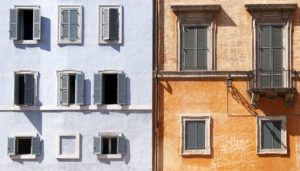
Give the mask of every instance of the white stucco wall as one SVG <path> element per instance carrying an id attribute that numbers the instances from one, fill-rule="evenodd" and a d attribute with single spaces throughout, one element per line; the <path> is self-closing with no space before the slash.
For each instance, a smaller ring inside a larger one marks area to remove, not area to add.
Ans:
<path id="1" fill-rule="evenodd" d="M 0 97 L 0 170 L 122 170 L 152 170 L 152 118 L 151 114 L 152 94 L 152 0 L 132 0 L 128 1 L 120 0 L 55 0 L 51 1 L 39 0 L 2 0 L 0 12 L 1 17 L 0 28 L 0 88 L 1 92 Z M 57 78 L 56 71 L 65 69 L 80 70 L 85 74 L 85 103 L 87 108 L 93 105 L 93 74 L 99 70 L 111 69 L 116 70 L 121 70 L 127 75 L 127 101 L 129 106 L 136 106 L 142 110 L 96 110 L 63 110 L 56 111 L 50 110 L 57 105 Z M 36 45 L 15 45 L 9 38 L 9 10 L 15 5 L 39 5 L 41 9 L 42 23 L 42 40 Z M 58 22 L 58 5 L 83 5 L 83 43 L 79 45 L 65 45 L 61 46 L 57 44 Z M 123 44 L 102 46 L 98 44 L 98 8 L 102 4 L 123 5 Z M 36 111 L 24 110 L 13 110 L 14 94 L 14 82 L 13 71 L 32 70 L 39 72 L 38 101 L 41 109 Z M 123 133 L 128 140 L 129 152 L 123 161 L 99 161 L 93 153 L 93 136 L 105 131 Z M 7 136 L 23 133 L 38 133 L 43 141 L 42 154 L 37 160 L 27 161 L 12 161 L 7 154 Z M 82 137 L 81 159 L 72 161 L 60 161 L 55 158 L 55 134 L 66 131 L 73 131 L 80 132 Z"/>

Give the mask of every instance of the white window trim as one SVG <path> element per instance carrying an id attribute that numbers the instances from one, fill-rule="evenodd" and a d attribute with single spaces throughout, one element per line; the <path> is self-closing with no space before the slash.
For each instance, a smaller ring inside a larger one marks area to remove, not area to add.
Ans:
<path id="1" fill-rule="evenodd" d="M 98 135 L 101 136 L 101 142 L 103 137 L 106 138 L 117 138 L 123 136 L 123 134 L 122 133 L 114 132 L 99 132 Z M 97 157 L 100 159 L 122 159 L 122 154 L 97 154 Z M 120 142 L 117 142 L 117 148 L 119 144 L 118 143 Z"/>
<path id="2" fill-rule="evenodd" d="M 211 129 L 211 117 L 209 116 L 204 116 L 188 115 L 185 115 L 181 116 L 181 154 L 182 156 L 197 155 L 210 155 L 211 153 L 211 139 L 210 135 Z M 186 150 L 185 147 L 185 125 L 186 121 L 205 121 L 205 149 L 193 150 Z"/>
<path id="3" fill-rule="evenodd" d="M 286 125 L 287 121 L 286 116 L 258 116 L 257 119 L 257 154 L 287 154 L 287 144 Z M 261 146 L 261 125 L 262 121 L 280 121 L 282 122 L 281 135 L 282 146 L 281 149 L 262 149 Z"/>
<path id="4" fill-rule="evenodd" d="M 58 27 L 57 44 L 63 45 L 72 44 L 80 44 L 82 43 L 83 31 L 83 24 L 82 19 L 83 21 L 83 15 L 82 11 L 83 6 L 81 5 L 59 5 L 58 8 Z M 60 34 L 61 36 L 61 31 L 62 31 L 60 26 L 61 22 L 61 11 L 64 9 L 69 9 L 71 8 L 77 8 L 78 10 L 79 15 L 78 20 L 79 27 L 78 32 L 78 39 L 77 41 L 63 40 L 62 41 Z"/>
<path id="5" fill-rule="evenodd" d="M 33 160 L 37 158 L 37 155 L 35 154 L 20 154 L 22 155 L 17 154 L 15 155 L 9 155 L 9 157 L 13 160 Z M 38 135 L 33 133 L 29 133 L 21 134 L 19 133 L 12 136 L 10 136 L 8 137 L 13 137 L 17 139 L 18 138 L 32 138 L 38 136 Z M 32 149 L 32 145 L 31 143 L 31 147 Z M 15 149 L 16 152 L 17 149 Z M 14 147 L 16 148 L 16 146 Z"/>
<path id="6" fill-rule="evenodd" d="M 81 109 L 82 106 L 77 104 L 61 105 L 60 104 L 60 79 L 61 81 L 60 76 L 62 74 L 78 74 L 82 73 L 83 75 L 83 72 L 78 70 L 61 70 L 57 71 L 57 89 L 56 87 L 57 93 L 57 106 L 62 108 L 74 108 L 74 109 L 78 107 Z"/>
<path id="7" fill-rule="evenodd" d="M 17 44 L 32 45 L 38 44 L 38 40 L 14 40 L 14 43 Z M 33 9 L 31 10 L 36 9 L 40 9 L 40 6 L 38 5 L 15 5 L 14 8 L 17 9 L 22 9 L 20 10 L 25 9 Z M 40 24 L 42 24 L 41 22 L 40 20 Z"/>
<path id="8" fill-rule="evenodd" d="M 14 83 L 13 92 L 15 93 L 15 85 L 16 87 L 15 79 L 15 75 L 18 74 L 33 74 L 34 76 L 34 99 L 33 99 L 34 101 L 33 106 L 29 106 L 24 104 L 25 105 L 18 105 L 14 104 L 14 102 L 13 103 L 15 108 L 21 109 L 25 107 L 25 108 L 28 107 L 34 107 L 39 105 L 37 104 L 38 98 L 38 86 L 39 72 L 35 71 L 27 70 L 22 70 L 18 71 L 14 71 L 13 77 L 14 79 Z M 14 100 L 15 102 L 15 95 L 14 96 Z"/>
<path id="9" fill-rule="evenodd" d="M 121 5 L 99 5 L 99 11 L 98 15 L 99 19 L 98 28 L 98 44 L 103 45 L 118 44 L 122 44 L 123 42 L 123 6 Z M 102 39 L 102 28 L 101 30 L 102 22 L 102 12 L 104 8 L 113 8 L 118 9 L 119 15 L 119 31 L 118 36 L 119 36 L 118 40 L 109 40 L 107 41 Z"/>
<path id="10" fill-rule="evenodd" d="M 56 158 L 59 159 L 79 159 L 80 157 L 80 148 L 81 144 L 80 137 L 80 133 L 78 132 L 67 132 L 63 133 L 57 134 L 56 139 Z M 75 153 L 73 154 L 62 154 L 60 153 L 61 149 L 61 144 L 60 142 L 62 137 L 75 137 Z"/>

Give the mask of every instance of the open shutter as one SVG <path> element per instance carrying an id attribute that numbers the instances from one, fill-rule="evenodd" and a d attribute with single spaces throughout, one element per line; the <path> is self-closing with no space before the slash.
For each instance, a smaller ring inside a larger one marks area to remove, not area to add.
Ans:
<path id="1" fill-rule="evenodd" d="M 207 70 L 207 29 L 209 28 L 205 27 L 198 27 L 197 30 L 197 48 L 197 69 L 206 70 Z"/>
<path id="2" fill-rule="evenodd" d="M 80 73 L 81 74 L 76 74 L 76 104 L 80 105 L 84 105 L 84 74 Z"/>
<path id="3" fill-rule="evenodd" d="M 24 77 L 25 81 L 25 100 L 24 104 L 27 105 L 33 105 L 34 103 L 34 75 L 32 74 L 26 74 L 24 75 L 25 79 Z"/>
<path id="4" fill-rule="evenodd" d="M 69 74 L 61 74 L 60 77 L 60 104 L 63 105 L 68 105 L 69 103 Z"/>
<path id="5" fill-rule="evenodd" d="M 69 11 L 68 9 L 64 9 L 63 11 L 62 9 L 61 16 L 61 37 L 62 39 L 66 39 L 69 38 Z"/>
<path id="6" fill-rule="evenodd" d="M 10 9 L 10 29 L 9 31 L 10 35 L 10 39 L 13 40 L 17 40 L 18 38 L 18 10 L 16 9 Z"/>
<path id="7" fill-rule="evenodd" d="M 188 70 L 196 69 L 196 63 L 197 65 L 196 56 L 196 36 L 195 38 L 196 32 L 196 28 L 194 27 L 184 27 L 183 32 L 183 36 L 184 40 L 183 45 L 183 57 L 184 55 L 183 64 L 183 69 Z"/>
<path id="8" fill-rule="evenodd" d="M 119 24 L 119 14 L 118 9 L 112 8 L 110 8 L 109 11 L 109 39 L 112 40 L 118 40 Z"/>
<path id="9" fill-rule="evenodd" d="M 14 103 L 15 105 L 19 105 L 19 75 L 18 74 L 14 74 L 15 81 L 14 86 Z"/>
<path id="10" fill-rule="evenodd" d="M 78 18 L 79 12 L 78 14 L 78 9 L 70 9 L 70 31 L 69 29 L 70 37 L 70 41 L 76 41 L 78 38 Z"/>
<path id="11" fill-rule="evenodd" d="M 41 144 L 40 137 L 36 136 L 38 137 L 32 137 L 32 154 L 40 155 L 41 153 Z"/>
<path id="12" fill-rule="evenodd" d="M 99 105 L 103 104 L 102 103 L 102 74 L 94 74 L 94 104 Z"/>
<path id="13" fill-rule="evenodd" d="M 126 105 L 126 79 L 125 74 L 121 73 L 122 74 L 118 74 L 118 104 L 124 105 L 125 103 Z"/>
<path id="14" fill-rule="evenodd" d="M 109 8 L 105 8 L 103 9 L 102 18 L 102 39 L 105 40 L 109 40 L 109 20 L 110 22 L 109 17 Z"/>
<path id="15" fill-rule="evenodd" d="M 94 154 L 101 154 L 101 148 L 102 150 L 101 143 L 102 145 L 101 140 L 101 136 L 97 136 L 99 137 L 94 137 Z"/>
<path id="16" fill-rule="evenodd" d="M 36 40 L 40 40 L 41 38 L 41 20 L 40 9 L 34 9 L 33 12 L 33 39 Z"/>
<path id="17" fill-rule="evenodd" d="M 120 136 L 119 138 L 118 136 L 118 154 L 125 154 L 126 152 L 126 138 L 124 136 Z"/>
<path id="18" fill-rule="evenodd" d="M 12 138 L 8 137 L 8 153 L 7 151 L 8 155 L 15 155 L 16 153 L 15 154 L 16 150 L 15 152 L 15 146 L 16 142 L 15 144 L 16 138 L 14 137 Z"/>

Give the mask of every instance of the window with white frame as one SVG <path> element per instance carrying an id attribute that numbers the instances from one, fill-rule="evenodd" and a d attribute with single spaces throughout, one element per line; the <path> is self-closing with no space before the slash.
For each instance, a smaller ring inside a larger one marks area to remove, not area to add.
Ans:
<path id="1" fill-rule="evenodd" d="M 210 155 L 211 150 L 210 145 L 210 117 L 208 116 L 199 117 L 189 116 L 183 116 L 182 119 L 182 155 Z"/>
<path id="2" fill-rule="evenodd" d="M 99 8 L 99 44 L 121 44 L 122 42 L 122 6 L 118 5 L 100 5 Z"/>
<path id="3" fill-rule="evenodd" d="M 82 20 L 83 16 L 82 11 L 82 6 L 69 6 L 65 5 L 67 6 L 59 6 L 59 10 L 58 27 L 58 43 L 61 44 L 81 44 L 82 42 Z"/>
<path id="4" fill-rule="evenodd" d="M 116 133 L 102 132 L 96 137 L 94 137 L 94 153 L 97 154 L 99 158 L 104 159 L 118 159 L 122 158 L 122 154 L 125 154 L 126 152 L 126 138 L 120 133 Z"/>
<path id="5" fill-rule="evenodd" d="M 39 39 L 40 41 L 41 37 L 41 22 L 40 7 L 38 6 L 15 6 L 14 8 L 10 9 L 10 26 L 9 35 L 10 39 L 15 41 L 15 43 L 20 44 L 36 44 Z"/>
<path id="6" fill-rule="evenodd" d="M 37 72 L 27 71 L 16 71 L 18 72 L 14 72 L 14 77 L 15 81 L 14 86 L 14 103 L 15 105 L 24 106 L 34 106 L 36 101 L 37 77 L 38 73 Z"/>
<path id="7" fill-rule="evenodd" d="M 258 136 L 257 138 L 258 148 L 257 150 L 258 154 L 287 154 L 286 133 L 286 117 L 284 116 L 267 116 L 263 117 L 257 117 L 258 127 Z"/>
<path id="8" fill-rule="evenodd" d="M 59 91 L 58 101 L 59 105 L 67 106 L 68 105 L 84 105 L 84 75 L 82 72 L 78 71 L 62 71 L 58 72 L 58 83 L 59 87 L 58 91 Z"/>
<path id="9" fill-rule="evenodd" d="M 118 104 L 122 105 L 126 104 L 126 78 L 124 73 L 120 71 L 101 71 L 95 74 L 94 75 L 94 104 L 99 105 L 101 105 L 106 104 L 104 105 L 113 104 Z"/>
<path id="10" fill-rule="evenodd" d="M 8 155 L 13 159 L 36 159 L 36 156 L 41 154 L 41 142 L 39 136 L 15 136 L 13 137 L 8 137 Z"/>
<path id="11" fill-rule="evenodd" d="M 56 158 L 59 159 L 79 159 L 80 157 L 80 145 L 81 147 L 80 133 L 74 132 L 68 132 L 64 133 L 61 133 L 57 135 L 56 140 Z"/>

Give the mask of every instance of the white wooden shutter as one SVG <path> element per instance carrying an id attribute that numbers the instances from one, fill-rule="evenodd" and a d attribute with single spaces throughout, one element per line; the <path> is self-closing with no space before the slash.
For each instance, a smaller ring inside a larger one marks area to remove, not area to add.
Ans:
<path id="1" fill-rule="evenodd" d="M 8 137 L 8 142 L 7 146 L 8 148 L 8 152 L 7 150 L 8 155 L 15 155 L 16 153 L 15 146 L 16 142 L 16 138 L 14 137 Z"/>
<path id="2" fill-rule="evenodd" d="M 63 105 L 68 105 L 69 103 L 69 74 L 61 74 L 60 77 L 60 104 Z"/>
<path id="3" fill-rule="evenodd" d="M 33 12 L 33 39 L 36 40 L 40 40 L 41 38 L 41 20 L 40 9 L 34 9 Z"/>
<path id="4" fill-rule="evenodd" d="M 78 40 L 78 18 L 79 12 L 78 14 L 78 9 L 70 9 L 70 21 L 69 25 L 70 24 L 69 32 L 70 36 L 69 34 L 70 38 L 69 36 L 70 41 L 74 41 Z"/>
<path id="5" fill-rule="evenodd" d="M 69 26 L 70 22 L 69 21 L 69 9 L 63 9 L 61 13 L 61 37 L 62 39 L 66 39 L 69 38 Z"/>
<path id="6" fill-rule="evenodd" d="M 104 8 L 102 12 L 102 39 L 105 40 L 109 40 L 109 8 Z"/>

